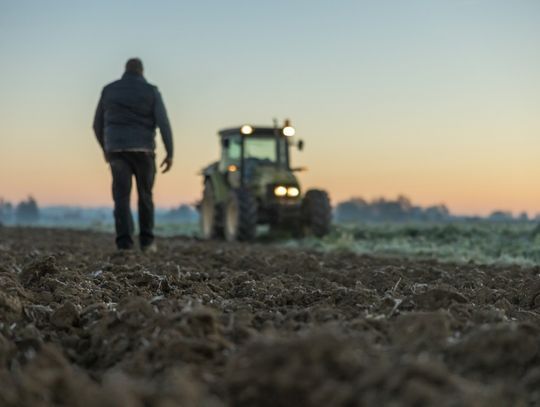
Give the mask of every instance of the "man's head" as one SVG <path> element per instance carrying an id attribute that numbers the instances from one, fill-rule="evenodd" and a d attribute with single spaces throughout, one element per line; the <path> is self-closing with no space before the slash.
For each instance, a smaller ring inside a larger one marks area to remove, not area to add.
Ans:
<path id="1" fill-rule="evenodd" d="M 138 58 L 131 58 L 126 62 L 125 69 L 126 72 L 142 75 L 143 73 L 143 66 L 142 61 Z"/>

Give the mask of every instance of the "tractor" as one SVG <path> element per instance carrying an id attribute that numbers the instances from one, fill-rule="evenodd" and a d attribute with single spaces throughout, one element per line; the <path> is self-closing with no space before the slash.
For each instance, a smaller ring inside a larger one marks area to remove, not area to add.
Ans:
<path id="1" fill-rule="evenodd" d="M 273 127 L 263 127 L 248 125 L 221 130 L 219 136 L 221 147 L 221 159 L 202 169 L 203 183 L 203 196 L 199 206 L 202 237 L 206 239 L 224 238 L 228 241 L 249 241 L 255 238 L 258 225 L 270 225 L 270 229 L 287 230 L 297 237 L 308 235 L 321 237 L 329 233 L 331 222 L 331 207 L 328 195 L 324 190 L 312 189 L 303 193 L 295 173 L 305 168 L 290 168 L 290 149 L 294 146 L 301 151 L 304 145 L 303 141 L 294 142 L 295 130 L 288 120 L 280 127 L 275 121 Z"/>

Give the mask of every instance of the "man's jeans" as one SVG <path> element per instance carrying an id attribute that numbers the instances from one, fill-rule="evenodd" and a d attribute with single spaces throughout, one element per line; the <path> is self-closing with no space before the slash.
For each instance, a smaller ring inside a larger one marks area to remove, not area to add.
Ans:
<path id="1" fill-rule="evenodd" d="M 133 247 L 133 238 L 134 226 L 130 206 L 130 198 L 132 186 L 132 178 L 135 177 L 138 194 L 138 211 L 141 247 L 150 245 L 154 239 L 153 231 L 154 223 L 154 209 L 152 191 L 156 170 L 154 152 L 127 152 L 113 152 L 108 154 L 113 179 L 112 190 L 115 207 L 114 212 L 116 232 L 116 244 L 119 249 L 129 249 Z"/>

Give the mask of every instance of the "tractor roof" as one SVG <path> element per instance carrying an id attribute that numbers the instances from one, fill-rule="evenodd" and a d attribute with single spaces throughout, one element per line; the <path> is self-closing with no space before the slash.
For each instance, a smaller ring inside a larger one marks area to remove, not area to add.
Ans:
<path id="1" fill-rule="evenodd" d="M 244 126 L 229 128 L 218 131 L 219 136 L 223 137 L 235 135 L 245 135 L 250 137 L 257 136 L 276 136 L 276 130 L 279 132 L 277 133 L 281 135 L 280 128 L 269 127 L 253 126 L 249 126 L 252 128 L 252 132 L 248 134 L 242 133 L 241 129 Z"/>

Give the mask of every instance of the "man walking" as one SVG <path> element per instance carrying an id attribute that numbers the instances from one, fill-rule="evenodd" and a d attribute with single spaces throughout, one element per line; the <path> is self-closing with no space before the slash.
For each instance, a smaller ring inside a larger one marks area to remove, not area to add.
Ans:
<path id="1" fill-rule="evenodd" d="M 135 178 L 138 194 L 138 209 L 140 236 L 140 246 L 143 251 L 155 252 L 157 248 L 154 242 L 153 228 L 154 224 L 154 209 L 152 192 L 156 170 L 155 161 L 155 129 L 159 127 L 167 155 L 160 166 L 165 174 L 172 167 L 173 143 L 171 130 L 165 107 L 157 87 L 147 83 L 143 75 L 143 66 L 140 59 L 135 58 L 127 61 L 122 78 L 104 87 L 96 110 L 93 127 L 97 139 L 111 168 L 113 181 L 112 187 L 116 233 L 116 244 L 118 249 L 132 249 L 134 225 L 130 207 L 130 197 L 133 177 Z"/>

